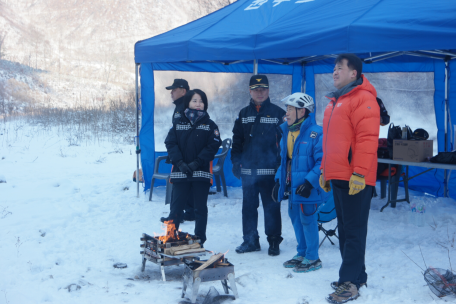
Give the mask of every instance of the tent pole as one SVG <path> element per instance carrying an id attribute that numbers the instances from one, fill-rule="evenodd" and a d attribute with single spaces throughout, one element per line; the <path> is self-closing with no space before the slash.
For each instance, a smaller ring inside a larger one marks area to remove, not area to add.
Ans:
<path id="1" fill-rule="evenodd" d="M 258 74 L 258 60 L 256 59 L 254 59 L 253 74 L 256 75 Z"/>
<path id="2" fill-rule="evenodd" d="M 444 151 L 447 152 L 447 148 L 449 140 L 448 136 L 449 110 L 448 97 L 449 99 L 449 73 L 450 75 L 449 66 L 449 61 L 445 59 L 445 146 Z M 444 197 L 449 197 L 448 188 L 448 180 L 449 182 L 448 173 L 449 173 L 445 168 L 444 173 Z"/>
<path id="3" fill-rule="evenodd" d="M 136 101 L 136 146 L 137 164 L 136 173 L 137 193 L 137 198 L 139 198 L 139 166 L 140 160 L 139 162 L 140 154 L 139 133 L 139 104 L 138 83 L 139 63 L 136 63 L 135 70 L 135 87 L 136 97 L 135 95 Z"/>

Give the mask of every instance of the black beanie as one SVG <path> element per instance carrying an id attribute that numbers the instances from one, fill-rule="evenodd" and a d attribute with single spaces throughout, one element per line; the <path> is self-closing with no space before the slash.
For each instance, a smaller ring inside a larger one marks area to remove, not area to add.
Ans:
<path id="1" fill-rule="evenodd" d="M 207 111 L 208 107 L 208 102 L 206 94 L 201 90 L 199 89 L 194 89 L 187 92 L 184 98 L 184 103 L 185 109 L 189 107 L 189 104 L 193 96 L 193 95 L 197 94 L 201 96 L 202 101 L 204 105 L 204 110 Z"/>

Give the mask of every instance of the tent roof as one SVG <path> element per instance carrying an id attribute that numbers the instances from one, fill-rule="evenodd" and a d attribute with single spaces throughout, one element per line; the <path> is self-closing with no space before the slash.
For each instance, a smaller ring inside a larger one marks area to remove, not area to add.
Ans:
<path id="1" fill-rule="evenodd" d="M 203 61 L 209 60 L 220 61 L 263 59 L 280 59 L 287 61 L 298 57 L 344 53 L 373 53 L 399 51 L 436 50 L 456 50 L 456 1 L 440 0 L 427 1 L 403 0 L 244 0 L 238 1 L 202 18 L 157 36 L 135 43 L 135 59 L 136 63 L 161 62 Z"/>

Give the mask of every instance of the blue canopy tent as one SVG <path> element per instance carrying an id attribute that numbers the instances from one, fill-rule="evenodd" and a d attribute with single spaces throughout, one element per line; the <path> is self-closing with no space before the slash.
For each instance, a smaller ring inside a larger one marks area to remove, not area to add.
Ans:
<path id="1" fill-rule="evenodd" d="M 314 78 L 316 74 L 332 72 L 334 58 L 337 54 L 349 52 L 358 54 L 365 61 L 364 72 L 433 72 L 435 88 L 434 100 L 439 151 L 450 151 L 454 149 L 453 135 L 455 130 L 450 117 L 456 117 L 456 79 L 450 77 L 451 68 L 456 69 L 456 2 L 444 0 L 427 1 L 401 0 L 238 0 L 238 1 L 202 18 L 160 35 L 135 43 L 135 49 L 137 102 L 139 116 L 139 99 L 142 113 L 141 132 L 137 123 L 138 139 L 137 148 L 139 169 L 139 151 L 147 190 L 150 184 L 156 154 L 154 139 L 154 71 L 174 71 L 279 74 L 292 75 L 292 92 L 301 92 L 305 82 L 306 92 L 315 98 Z M 456 199 L 456 192 L 447 189 L 456 189 L 456 176 L 449 178 L 448 172 L 440 170 L 434 174 L 424 174 L 410 183 L 410 188 L 418 187 L 422 190 L 440 196 L 449 194 Z M 141 77 L 141 93 L 139 98 L 138 86 L 138 73 Z M 228 184 L 236 185 L 235 181 L 228 179 Z M 230 166 L 228 160 L 225 165 Z"/>

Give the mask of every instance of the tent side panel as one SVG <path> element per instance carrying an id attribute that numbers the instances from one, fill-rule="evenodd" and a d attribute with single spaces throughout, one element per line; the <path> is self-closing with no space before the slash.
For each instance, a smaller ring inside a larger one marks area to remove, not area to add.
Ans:
<path id="1" fill-rule="evenodd" d="M 145 184 L 144 190 L 149 189 L 154 169 L 155 153 L 154 124 L 154 107 L 155 103 L 154 82 L 154 73 L 152 64 L 141 64 L 140 74 L 141 78 L 140 82 L 141 84 L 141 106 L 142 122 L 140 134 L 141 160 Z"/>
<path id="2" fill-rule="evenodd" d="M 445 138 L 444 123 L 445 119 L 444 114 L 444 92 L 445 88 L 444 77 L 444 70 L 445 66 L 443 61 L 439 61 L 426 59 L 414 59 L 404 58 L 404 61 L 392 60 L 387 60 L 363 65 L 363 73 L 400 72 L 434 72 L 434 84 L 435 88 L 434 99 L 435 113 L 437 122 L 438 134 L 438 148 L 440 152 L 444 147 Z M 443 170 L 433 170 L 410 180 L 409 185 L 410 189 L 420 191 L 424 191 L 434 195 L 443 196 L 444 189 L 443 182 Z M 312 63 L 305 67 L 306 77 L 306 93 L 315 98 L 315 74 L 332 73 L 334 65 L 327 61 L 324 64 Z M 426 170 L 419 167 L 410 167 L 409 175 L 411 176 Z M 450 182 L 449 188 L 456 189 L 456 176 Z M 456 103 L 453 107 L 456 108 Z"/>
<path id="3" fill-rule="evenodd" d="M 303 73 L 303 69 L 302 66 L 295 65 L 294 67 L 293 65 L 292 84 L 292 93 L 301 92 L 302 90 Z"/>
<path id="4" fill-rule="evenodd" d="M 449 92 L 448 99 L 450 119 L 449 126 L 449 137 L 450 145 L 448 151 L 452 151 L 456 149 L 456 141 L 455 143 L 456 136 L 455 131 L 456 133 L 456 127 L 455 129 L 456 123 L 456 60 L 452 60 L 449 64 Z"/>
<path id="5" fill-rule="evenodd" d="M 416 177 L 409 181 L 409 189 L 414 190 L 420 192 L 425 192 L 435 196 L 442 197 L 444 196 L 444 182 L 443 184 L 444 176 L 444 169 L 435 169 Z M 417 167 L 409 167 L 409 177 L 421 173 L 429 168 Z M 402 198 L 399 194 L 397 198 Z M 403 183 L 399 184 L 404 187 Z M 405 167 L 404 170 L 405 173 Z"/>
<path id="6" fill-rule="evenodd" d="M 450 147 L 449 151 L 452 151 L 456 149 L 456 126 L 455 128 L 456 122 L 456 60 L 451 60 L 449 64 L 449 84 L 448 82 L 449 88 L 449 97 L 448 95 L 449 100 L 448 105 L 449 103 L 449 110 L 450 118 L 449 127 Z M 451 172 L 448 186 L 450 198 L 456 199 L 456 172 Z"/>

